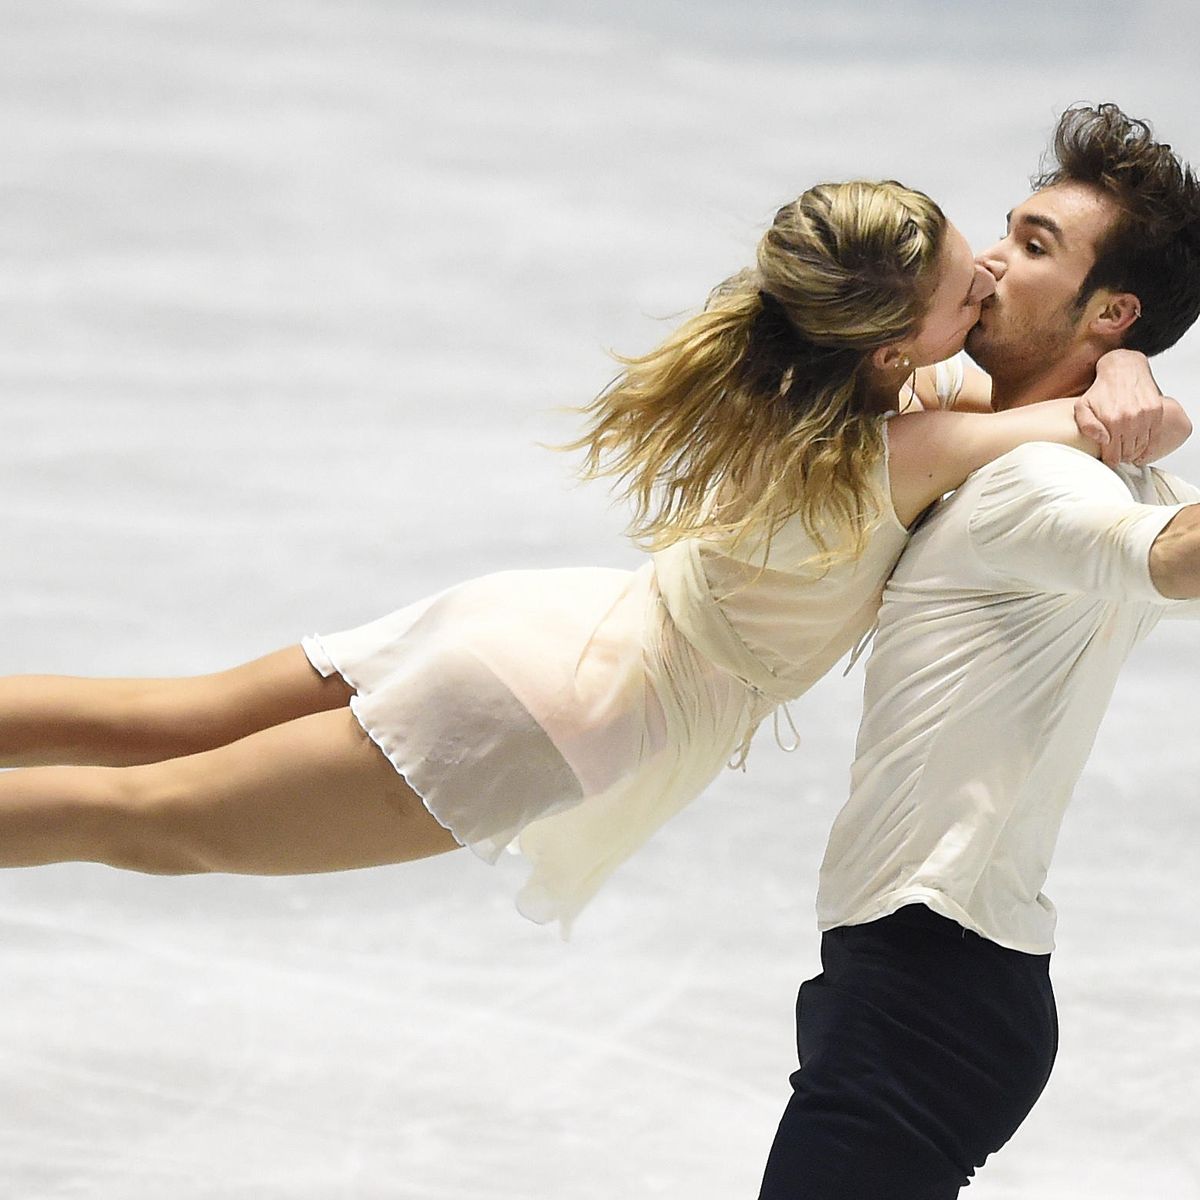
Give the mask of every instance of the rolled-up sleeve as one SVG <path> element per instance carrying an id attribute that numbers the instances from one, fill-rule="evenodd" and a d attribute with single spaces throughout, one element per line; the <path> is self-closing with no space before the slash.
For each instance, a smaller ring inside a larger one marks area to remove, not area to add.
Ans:
<path id="1" fill-rule="evenodd" d="M 1168 608 L 1181 603 L 1162 596 L 1153 584 L 1149 567 L 1150 548 L 1158 535 L 1185 504 L 1139 504 L 1121 477 L 1082 452 L 1058 445 L 1036 443 L 1021 447 L 994 463 L 968 524 L 972 550 L 1006 590 L 1073 594 L 1086 593 L 1123 603 L 1150 603 Z"/>
<path id="2" fill-rule="evenodd" d="M 1181 507 L 1200 503 L 1200 488 L 1169 473 L 1151 467 L 1150 473 L 1159 502 L 1172 507 L 1176 513 Z M 1200 619 L 1200 599 L 1166 600 L 1162 616 L 1173 619 Z"/>

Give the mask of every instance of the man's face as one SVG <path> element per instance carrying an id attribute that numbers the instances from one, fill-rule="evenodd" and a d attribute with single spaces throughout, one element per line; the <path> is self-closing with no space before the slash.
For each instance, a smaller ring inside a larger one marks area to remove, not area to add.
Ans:
<path id="1" fill-rule="evenodd" d="M 1086 185 L 1065 182 L 1039 191 L 1010 213 L 1006 235 L 978 259 L 996 278 L 996 294 L 984 303 L 979 322 L 966 338 L 966 350 L 988 373 L 1011 375 L 1040 372 L 1063 357 L 1082 335 L 1089 316 L 1074 307 L 1078 291 L 1095 262 L 1096 249 L 1118 214 L 1116 206 L 1106 195 Z"/>

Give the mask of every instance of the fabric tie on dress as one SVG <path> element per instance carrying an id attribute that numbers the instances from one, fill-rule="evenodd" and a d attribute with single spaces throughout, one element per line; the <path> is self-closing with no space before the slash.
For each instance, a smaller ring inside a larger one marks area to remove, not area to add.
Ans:
<path id="1" fill-rule="evenodd" d="M 755 717 L 753 703 L 749 709 L 745 733 L 726 765 L 727 769 L 745 771 L 752 740 L 761 722 L 765 718 L 765 714 Z M 761 698 L 761 694 L 751 687 L 751 694 L 756 699 Z"/>
<path id="2" fill-rule="evenodd" d="M 777 746 L 785 753 L 793 753 L 798 749 L 801 743 L 801 739 L 790 710 L 789 704 L 785 702 L 773 711 L 773 732 Z M 789 743 L 785 743 L 781 735 L 779 718 L 781 711 L 791 734 L 791 739 Z"/>
<path id="3" fill-rule="evenodd" d="M 792 753 L 800 747 L 801 739 L 789 706 L 789 702 L 774 702 L 753 686 L 750 690 L 755 699 L 770 707 L 755 716 L 755 706 L 751 707 L 745 734 L 727 764 L 728 769 L 745 771 L 752 740 L 769 710 L 772 719 L 773 735 L 777 745 L 784 753 Z M 781 712 L 791 735 L 791 740 L 785 743 L 780 725 Z"/>

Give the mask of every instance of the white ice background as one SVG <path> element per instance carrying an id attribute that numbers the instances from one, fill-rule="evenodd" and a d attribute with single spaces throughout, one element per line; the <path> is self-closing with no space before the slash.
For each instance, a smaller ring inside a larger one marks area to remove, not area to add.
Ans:
<path id="1" fill-rule="evenodd" d="M 636 563 L 602 487 L 573 487 L 569 460 L 542 447 L 577 428 L 569 413 L 609 378 L 606 348 L 645 348 L 748 256 L 775 207 L 820 178 L 893 175 L 933 193 L 977 246 L 992 240 L 1026 187 L 1057 112 L 1074 100 L 1117 100 L 1198 161 L 1197 10 L 1186 0 L 1091 4 L 924 2 L 335 0 L 0 0 L 0 671 L 170 675 L 218 669 L 324 629 L 362 621 L 461 578 L 508 566 Z M 0 1196 L 29 1200 L 301 1200 L 751 1199 L 788 1089 L 795 987 L 817 968 L 812 902 L 825 833 L 843 798 L 862 674 L 827 680 L 795 707 L 804 746 L 789 758 L 760 736 L 745 775 L 730 773 L 616 876 L 564 945 L 511 910 L 512 878 L 462 854 L 429 863 L 312 879 L 148 878 L 77 864 L 0 877 Z M 1023 1130 L 969 1190 L 981 1200 L 1200 1198 L 1200 887 L 1196 867 L 1198 630 L 1163 626 L 1130 664 L 1065 827 L 1048 889 L 1063 914 L 1055 966 L 1063 1045 L 1051 1086 Z M 1200 399 L 1200 334 L 1159 362 L 1164 389 Z M 1200 480 L 1200 449 L 1184 450 L 1174 467 Z"/>

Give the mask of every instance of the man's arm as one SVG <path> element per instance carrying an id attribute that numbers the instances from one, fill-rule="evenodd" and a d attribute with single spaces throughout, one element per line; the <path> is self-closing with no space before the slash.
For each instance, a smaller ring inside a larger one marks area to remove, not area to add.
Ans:
<path id="1" fill-rule="evenodd" d="M 1150 574 L 1155 587 L 1165 597 L 1178 600 L 1200 598 L 1200 504 L 1192 504 L 1179 510 L 1154 541 L 1150 553 Z"/>
<path id="2" fill-rule="evenodd" d="M 1174 601 L 1163 615 L 1185 617 L 1200 616 L 1200 491 L 1200 487 L 1155 467 L 1149 472 L 1159 503 L 1175 509 L 1175 513 L 1160 532 L 1149 552 L 1150 575 L 1155 587 L 1164 597 Z"/>
<path id="3" fill-rule="evenodd" d="M 1122 603 L 1147 603 L 1164 607 L 1163 616 L 1200 617 L 1200 605 L 1184 603 L 1161 589 L 1153 577 L 1151 559 L 1154 543 L 1178 514 L 1197 508 L 1200 492 L 1155 472 L 1158 498 L 1167 503 L 1138 503 L 1119 476 L 1089 458 L 1063 447 L 1043 443 L 1024 446 L 1002 459 L 981 480 L 968 523 L 971 545 L 982 563 L 995 573 L 997 590 L 1091 595 Z"/>

